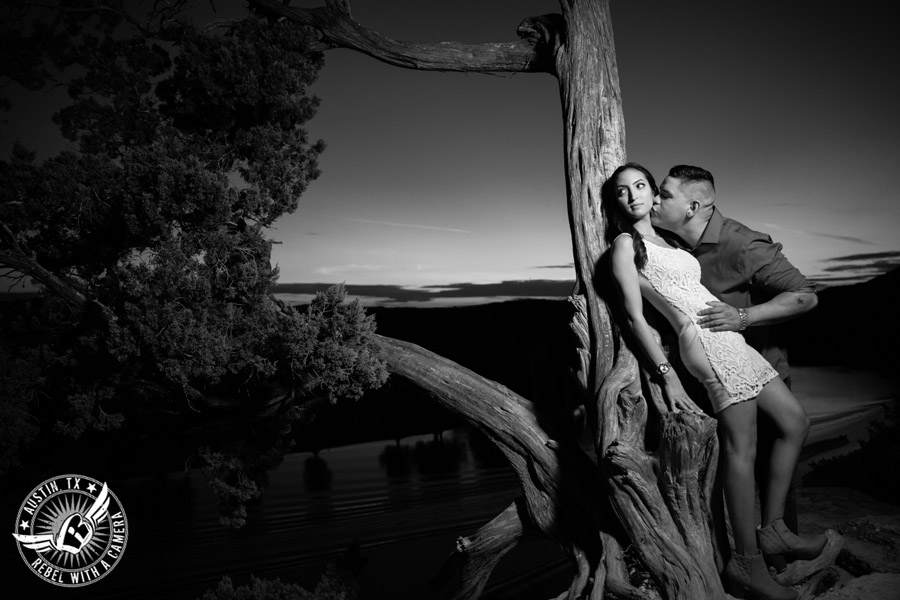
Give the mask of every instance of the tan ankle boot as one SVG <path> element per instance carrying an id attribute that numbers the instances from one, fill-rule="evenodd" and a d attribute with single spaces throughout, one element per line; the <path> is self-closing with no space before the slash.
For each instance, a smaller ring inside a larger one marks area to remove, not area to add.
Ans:
<path id="1" fill-rule="evenodd" d="M 823 534 L 808 536 L 798 536 L 788 529 L 782 519 L 777 519 L 767 526 L 757 529 L 757 537 L 759 546 L 764 556 L 766 563 L 780 573 L 786 569 L 787 562 L 796 559 L 810 560 L 820 555 L 827 543 L 827 537 Z"/>
<path id="2" fill-rule="evenodd" d="M 725 576 L 728 587 L 727 591 L 734 597 L 740 599 L 765 600 L 795 600 L 798 596 L 797 591 L 792 588 L 782 586 L 773 580 L 765 563 L 762 554 L 758 552 L 751 556 L 733 554 L 725 570 Z"/>

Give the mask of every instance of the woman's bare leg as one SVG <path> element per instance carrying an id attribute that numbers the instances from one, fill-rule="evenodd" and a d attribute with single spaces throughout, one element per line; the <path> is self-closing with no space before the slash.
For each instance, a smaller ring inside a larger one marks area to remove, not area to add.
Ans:
<path id="1" fill-rule="evenodd" d="M 723 487 L 734 538 L 735 550 L 740 555 L 754 555 L 757 551 L 755 509 L 755 488 L 754 467 L 756 448 L 757 403 L 753 399 L 728 406 L 717 414 L 719 438 L 721 447 Z"/>
<path id="2" fill-rule="evenodd" d="M 761 518 L 763 527 L 784 516 L 785 504 L 801 451 L 809 431 L 809 419 L 796 398 L 782 380 L 776 378 L 767 384 L 756 398 L 756 403 L 761 414 L 770 424 L 769 428 L 774 436 L 768 461 L 765 482 L 761 482 Z"/>

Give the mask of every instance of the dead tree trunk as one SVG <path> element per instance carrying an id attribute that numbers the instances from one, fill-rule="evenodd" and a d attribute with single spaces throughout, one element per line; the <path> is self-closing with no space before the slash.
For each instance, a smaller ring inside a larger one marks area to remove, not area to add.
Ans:
<path id="1" fill-rule="evenodd" d="M 607 245 L 604 238 L 605 220 L 600 208 L 600 189 L 608 174 L 625 161 L 625 132 L 609 4 L 592 0 L 561 2 L 566 28 L 565 43 L 556 51 L 557 69 L 563 106 L 569 210 L 578 277 L 587 300 L 591 362 L 586 383 L 591 405 L 596 407 L 595 445 L 613 506 L 644 561 L 667 598 L 710 598 L 723 596 L 712 545 L 710 499 L 718 449 L 714 421 L 695 412 L 671 411 L 662 401 L 648 402 L 636 384 L 640 375 L 637 363 L 615 334 L 602 273 L 597 272 Z M 671 390 L 671 407 L 694 404 L 679 390 Z M 648 410 L 655 410 L 658 432 L 648 432 Z M 658 398 L 659 391 L 645 379 L 643 388 Z M 648 447 L 647 440 L 658 436 L 656 447 Z"/>

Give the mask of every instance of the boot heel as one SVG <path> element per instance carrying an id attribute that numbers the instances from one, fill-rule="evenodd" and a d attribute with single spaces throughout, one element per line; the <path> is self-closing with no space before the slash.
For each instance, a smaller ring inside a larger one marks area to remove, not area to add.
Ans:
<path id="1" fill-rule="evenodd" d="M 780 573 L 786 569 L 787 562 L 799 559 L 808 560 L 813 559 L 820 555 L 827 544 L 827 537 L 822 534 L 807 536 L 799 536 L 790 531 L 784 524 L 782 519 L 777 519 L 767 526 L 757 528 L 757 538 L 759 546 L 765 558 L 766 563 Z"/>
<path id="2" fill-rule="evenodd" d="M 776 573 L 781 573 L 785 571 L 787 567 L 787 560 L 783 554 L 763 554 L 767 566 L 775 569 Z"/>

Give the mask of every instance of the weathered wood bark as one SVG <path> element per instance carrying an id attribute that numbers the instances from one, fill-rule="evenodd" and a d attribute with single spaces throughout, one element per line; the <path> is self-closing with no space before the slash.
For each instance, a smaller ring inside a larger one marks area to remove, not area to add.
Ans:
<path id="1" fill-rule="evenodd" d="M 651 572 L 669 597 L 714 597 L 723 595 L 711 549 L 709 495 L 715 471 L 716 441 L 714 424 L 698 413 L 672 413 L 658 401 L 654 403 L 661 429 L 661 441 L 653 455 L 646 453 L 647 406 L 638 384 L 636 361 L 626 348 L 618 347 L 602 278 L 596 271 L 608 246 L 604 238 L 605 220 L 600 207 L 602 183 L 613 169 L 625 161 L 625 133 L 609 7 L 607 2 L 576 0 L 561 3 L 567 28 L 566 43 L 556 54 L 565 123 L 565 147 L 570 219 L 579 281 L 583 283 L 592 343 L 589 391 L 597 408 L 596 449 L 609 480 L 612 502 Z M 682 390 L 671 390 L 673 401 L 690 406 Z M 658 390 L 651 389 L 651 398 L 658 399 Z"/>
<path id="2" fill-rule="evenodd" d="M 305 9 L 294 8 L 277 0 L 251 0 L 249 5 L 261 12 L 285 18 L 308 26 L 317 32 L 319 42 L 312 50 L 321 51 L 336 48 L 354 49 L 386 63 L 405 68 L 436 71 L 495 72 L 545 72 L 553 63 L 546 60 L 546 53 L 535 53 L 535 45 L 543 36 L 546 29 L 540 26 L 541 18 L 534 19 L 535 23 L 522 24 L 521 40 L 503 43 L 465 44 L 454 42 L 430 43 L 417 43 L 393 40 L 364 27 L 352 19 L 349 0 L 326 0 L 324 7 Z M 557 15 L 550 15 L 546 19 L 553 20 Z"/>
<path id="3" fill-rule="evenodd" d="M 473 536 L 462 536 L 458 538 L 455 550 L 450 556 L 439 574 L 433 579 L 431 584 L 433 589 L 444 587 L 453 576 L 459 573 L 461 581 L 454 598 L 479 598 L 493 570 L 503 556 L 516 547 L 529 531 L 540 532 L 530 521 L 526 508 L 520 499 L 511 504 L 493 519 L 482 527 Z"/>

